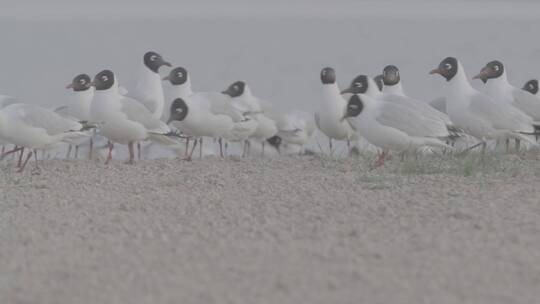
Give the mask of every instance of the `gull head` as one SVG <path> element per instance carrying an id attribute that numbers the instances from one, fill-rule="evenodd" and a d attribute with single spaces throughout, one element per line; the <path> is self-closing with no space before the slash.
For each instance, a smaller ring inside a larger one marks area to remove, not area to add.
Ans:
<path id="1" fill-rule="evenodd" d="M 90 77 L 86 74 L 79 74 L 73 78 L 72 82 L 66 86 L 66 89 L 72 89 L 77 92 L 80 91 L 84 91 L 88 90 L 91 86 L 91 81 Z"/>
<path id="2" fill-rule="evenodd" d="M 173 69 L 172 69 L 168 75 L 163 78 L 163 81 L 168 81 L 173 85 L 181 85 L 186 83 L 188 79 L 188 73 L 186 69 L 182 67 L 177 67 Z"/>
<path id="3" fill-rule="evenodd" d="M 246 90 L 246 86 L 245 82 L 241 81 L 236 81 L 227 88 L 226 90 L 222 91 L 222 93 L 231 97 L 231 98 L 238 97 L 244 94 L 245 88 Z"/>
<path id="4" fill-rule="evenodd" d="M 495 60 L 488 63 L 481 69 L 480 73 L 474 76 L 473 79 L 479 79 L 483 81 L 483 83 L 487 83 L 488 80 L 498 78 L 503 75 L 504 71 L 504 65 L 499 61 Z"/>
<path id="5" fill-rule="evenodd" d="M 321 82 L 324 84 L 334 84 L 336 81 L 336 75 L 334 69 L 330 67 L 325 67 L 327 68 L 323 68 L 320 73 Z"/>
<path id="6" fill-rule="evenodd" d="M 114 85 L 115 81 L 115 77 L 113 72 L 109 70 L 104 70 L 95 75 L 94 79 L 91 83 L 91 85 L 95 87 L 96 90 L 100 91 L 109 89 Z"/>
<path id="7" fill-rule="evenodd" d="M 385 86 L 392 86 L 398 84 L 400 81 L 400 75 L 399 70 L 396 66 L 392 65 L 387 65 L 383 70 L 383 75 L 382 73 L 383 78 L 383 82 Z"/>
<path id="8" fill-rule="evenodd" d="M 522 89 L 529 92 L 534 95 L 536 95 L 538 92 L 539 87 L 538 86 L 538 80 L 536 79 L 532 79 L 525 83 L 525 84 Z"/>
<path id="9" fill-rule="evenodd" d="M 172 102 L 170 110 L 170 118 L 168 119 L 167 124 L 168 124 L 173 121 L 183 121 L 186 117 L 188 114 L 189 110 L 187 105 L 183 99 L 179 98 L 177 98 Z"/>
<path id="10" fill-rule="evenodd" d="M 156 73 L 158 73 L 160 67 L 164 66 L 168 66 L 171 67 L 171 64 L 163 59 L 161 55 L 155 52 L 150 51 L 150 52 L 145 53 L 143 59 L 144 64 L 147 68 Z"/>
<path id="11" fill-rule="evenodd" d="M 364 75 L 360 75 L 355 78 L 352 81 L 349 87 L 341 91 L 341 94 L 351 93 L 354 94 L 362 94 L 366 93 L 369 87 L 369 83 L 368 76 Z"/>
<path id="12" fill-rule="evenodd" d="M 457 73 L 458 71 L 458 62 L 456 58 L 452 57 L 448 57 L 441 61 L 441 62 L 438 67 L 430 71 L 430 74 L 438 74 L 445 78 L 448 81 L 452 80 Z"/>

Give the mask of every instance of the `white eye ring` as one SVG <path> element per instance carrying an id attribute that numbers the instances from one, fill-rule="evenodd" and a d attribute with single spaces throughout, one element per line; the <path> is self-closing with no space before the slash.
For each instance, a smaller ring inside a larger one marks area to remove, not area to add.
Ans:
<path id="1" fill-rule="evenodd" d="M 178 108 L 177 107 L 176 112 L 181 113 L 185 112 L 184 111 L 182 108 Z"/>
<path id="2" fill-rule="evenodd" d="M 534 89 L 534 85 L 531 83 L 530 85 L 529 83 L 529 88 L 532 89 Z"/>
<path id="3" fill-rule="evenodd" d="M 495 71 L 499 71 L 499 66 L 497 65 L 495 65 L 494 68 Z"/>
<path id="4" fill-rule="evenodd" d="M 157 58 L 157 56 L 156 55 L 152 55 L 150 58 L 151 61 L 155 61 Z"/>
<path id="5" fill-rule="evenodd" d="M 183 73 L 182 72 L 178 72 L 177 75 L 177 77 L 182 78 L 183 77 Z"/>
<path id="6" fill-rule="evenodd" d="M 452 66 L 450 63 L 446 63 L 445 66 L 446 69 L 449 70 L 453 67 Z"/>
<path id="7" fill-rule="evenodd" d="M 322 76 L 325 76 L 326 74 L 326 70 L 323 70 L 321 73 Z"/>
<path id="8" fill-rule="evenodd" d="M 354 84 L 356 85 L 354 86 L 361 88 L 363 87 L 363 83 L 359 82 L 358 82 Z"/>
<path id="9" fill-rule="evenodd" d="M 80 84 L 84 84 L 87 82 L 83 79 L 80 79 L 79 82 Z"/>
<path id="10" fill-rule="evenodd" d="M 237 91 L 239 91 L 239 87 L 236 85 L 232 87 L 234 88 L 233 89 Z"/>
<path id="11" fill-rule="evenodd" d="M 105 82 L 108 81 L 108 77 L 107 76 L 103 76 L 102 75 L 101 80 Z"/>

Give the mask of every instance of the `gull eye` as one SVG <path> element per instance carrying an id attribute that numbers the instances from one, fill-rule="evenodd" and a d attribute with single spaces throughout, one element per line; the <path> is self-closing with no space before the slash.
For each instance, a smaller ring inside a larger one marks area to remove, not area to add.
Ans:
<path id="1" fill-rule="evenodd" d="M 324 76 L 325 76 L 327 71 L 326 70 L 322 70 L 321 75 Z"/>
<path id="2" fill-rule="evenodd" d="M 108 81 L 108 77 L 104 75 L 101 77 L 101 79 L 103 82 L 107 82 Z"/>
<path id="3" fill-rule="evenodd" d="M 235 91 L 239 91 L 239 87 L 236 85 L 234 85 L 233 88 Z"/>
<path id="4" fill-rule="evenodd" d="M 177 107 L 176 112 L 181 113 L 185 112 L 184 111 L 182 108 L 178 108 Z"/>
<path id="5" fill-rule="evenodd" d="M 178 72 L 177 75 L 178 78 L 182 78 L 183 77 L 183 73 L 182 72 Z"/>
<path id="6" fill-rule="evenodd" d="M 355 109 L 359 108 L 358 107 L 357 105 L 350 105 L 350 108 Z"/>
<path id="7" fill-rule="evenodd" d="M 157 55 L 151 55 L 150 59 L 151 61 L 155 61 L 157 59 Z"/>
<path id="8" fill-rule="evenodd" d="M 445 65 L 445 69 L 449 70 L 452 69 L 452 65 L 450 63 L 446 63 Z"/>
<path id="9" fill-rule="evenodd" d="M 396 71 L 396 76 L 399 77 L 399 71 Z"/>
<path id="10" fill-rule="evenodd" d="M 82 86 L 83 85 L 87 82 L 83 79 L 80 79 L 79 82 Z"/>
<path id="11" fill-rule="evenodd" d="M 498 65 L 495 65 L 494 68 L 495 71 L 499 71 L 499 69 L 500 69 Z"/>
<path id="12" fill-rule="evenodd" d="M 354 86 L 361 88 L 363 87 L 363 83 L 359 82 L 358 82 L 354 84 L 356 85 Z"/>
<path id="13" fill-rule="evenodd" d="M 533 83 L 529 84 L 529 87 L 531 90 L 534 89 L 534 85 L 532 84 Z"/>

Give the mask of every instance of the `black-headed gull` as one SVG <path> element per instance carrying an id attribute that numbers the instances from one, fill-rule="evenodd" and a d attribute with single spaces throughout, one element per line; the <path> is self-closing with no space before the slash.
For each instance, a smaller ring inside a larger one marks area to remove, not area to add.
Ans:
<path id="1" fill-rule="evenodd" d="M 78 120 L 89 122 L 90 120 L 90 107 L 94 93 L 94 89 L 91 85 L 91 78 L 86 74 L 79 74 L 73 78 L 72 82 L 65 87 L 69 90 L 69 102 L 67 108 L 67 113 Z M 90 136 L 90 149 L 89 154 L 91 159 L 93 146 L 93 138 Z M 75 158 L 77 158 L 80 144 L 75 144 Z M 72 145 L 69 145 L 67 156 L 68 158 L 72 148 Z"/>
<path id="2" fill-rule="evenodd" d="M 165 104 L 161 78 L 159 71 L 161 67 L 166 66 L 171 67 L 171 64 L 163 59 L 161 55 L 152 51 L 150 51 L 144 54 L 141 66 L 139 69 L 137 76 L 137 81 L 135 87 L 131 89 L 125 95 L 139 101 L 141 103 L 149 110 L 154 117 L 160 119 L 168 109 L 164 109 Z"/>
<path id="3" fill-rule="evenodd" d="M 70 143 L 83 137 L 87 137 L 88 133 L 82 132 L 88 127 L 75 120 L 64 117 L 53 111 L 39 106 L 21 103 L 17 103 L 6 106 L 0 110 L 0 137 L 18 147 L 3 155 L 21 150 L 23 148 L 29 149 L 26 159 L 20 168 L 19 172 L 23 170 L 31 156 L 36 153 L 36 150 L 46 150 L 54 148 L 63 143 Z M 36 168 L 37 166 L 37 155 L 36 157 Z"/>
<path id="4" fill-rule="evenodd" d="M 529 134 L 534 134 L 534 128 L 532 119 L 507 103 L 499 101 L 475 89 L 471 86 L 461 63 L 455 57 L 447 57 L 441 61 L 438 67 L 432 70 L 429 74 L 439 74 L 446 80 L 445 84 L 446 94 L 446 106 L 447 112 L 453 123 L 467 133 L 481 140 L 482 147 L 485 152 L 486 142 L 487 139 L 501 139 L 512 138 L 525 140 L 533 144 L 535 143 L 524 135 Z"/>
<path id="5" fill-rule="evenodd" d="M 347 142 L 348 149 L 350 150 L 350 142 L 358 139 L 358 137 L 352 126 L 346 120 L 341 120 L 346 110 L 347 102 L 341 95 L 336 80 L 336 74 L 334 69 L 330 67 L 326 67 L 321 70 L 320 74 L 320 78 L 322 85 L 322 99 L 318 109 L 315 115 L 315 121 L 319 130 L 329 138 L 329 143 L 330 151 L 332 151 L 332 140 L 342 140 Z"/>
<path id="6" fill-rule="evenodd" d="M 197 137 L 202 136 L 211 136 L 201 134 L 222 134 L 223 137 L 218 138 L 220 146 L 220 154 L 223 158 L 223 148 L 222 139 L 229 141 L 242 141 L 247 139 L 256 130 L 257 126 L 256 121 L 246 118 L 241 111 L 234 106 L 230 97 L 219 92 L 193 92 L 191 88 L 191 80 L 188 71 L 182 67 L 176 67 L 170 71 L 169 75 L 166 76 L 162 79 L 169 82 L 166 92 L 167 98 L 172 98 L 172 101 L 179 98 L 188 103 L 197 106 L 198 115 L 202 115 L 205 111 L 211 121 L 215 115 L 223 116 L 229 116 L 233 123 L 233 127 L 227 133 L 202 131 L 198 132 L 195 130 L 198 135 L 192 135 Z M 200 129 L 193 124 L 201 124 L 205 121 L 195 121 L 191 119 L 183 120 L 175 119 L 174 126 L 184 133 L 188 133 L 190 129 Z M 202 140 L 199 148 L 202 148 Z"/>
<path id="7" fill-rule="evenodd" d="M 112 157 L 113 142 L 123 144 L 127 144 L 129 149 L 129 158 L 128 163 L 134 163 L 134 153 L 133 144 L 140 141 L 149 140 L 165 144 L 169 144 L 173 145 L 178 143 L 172 138 L 171 130 L 167 125 L 149 111 L 146 107 L 136 100 L 120 94 L 118 90 L 118 84 L 115 76 L 113 72 L 109 70 L 105 70 L 95 75 L 92 85 L 96 88 L 90 109 L 92 121 L 98 123 L 100 128 L 100 134 L 108 138 L 110 142 L 109 149 L 109 154 L 106 163 L 110 161 Z"/>
<path id="8" fill-rule="evenodd" d="M 377 166 L 383 165 L 386 157 L 390 150 L 401 152 L 428 146 L 429 147 L 449 148 L 444 141 L 450 135 L 445 124 L 442 120 L 426 117 L 422 112 L 403 104 L 381 100 L 377 100 L 365 94 L 353 94 L 349 99 L 346 112 L 343 116 L 342 120 L 348 120 L 360 134 L 364 138 L 372 144 L 383 150 L 376 163 Z"/>
<path id="9" fill-rule="evenodd" d="M 247 117 L 256 121 L 257 123 L 257 128 L 250 136 L 250 140 L 252 139 L 262 144 L 262 155 L 264 155 L 264 149 L 267 139 L 277 134 L 278 130 L 275 121 L 269 117 L 267 113 L 272 111 L 272 107 L 270 103 L 253 95 L 248 85 L 243 81 L 236 81 L 227 87 L 222 93 L 231 97 L 233 106 L 240 111 Z M 250 143 L 248 139 L 246 143 L 244 151 L 245 156 L 249 155 L 249 149 Z"/>

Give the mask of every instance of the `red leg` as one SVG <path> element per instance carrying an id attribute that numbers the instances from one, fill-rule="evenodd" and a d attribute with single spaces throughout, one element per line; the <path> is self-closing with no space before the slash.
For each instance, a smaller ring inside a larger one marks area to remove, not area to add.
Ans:
<path id="1" fill-rule="evenodd" d="M 21 147 L 20 153 L 17 166 L 19 169 L 21 166 L 22 161 L 24 150 L 24 149 L 25 148 Z"/>
<path id="2" fill-rule="evenodd" d="M 25 167 L 32 155 L 33 154 L 32 151 L 29 151 L 25 160 L 21 167 L 16 171 L 19 173 L 21 173 L 24 169 Z"/>
<path id="3" fill-rule="evenodd" d="M 5 156 L 19 151 L 24 148 L 15 146 L 14 149 L 11 150 L 6 152 L 3 152 L 0 158 L 1 161 Z"/>
<path id="4" fill-rule="evenodd" d="M 109 149 L 107 158 L 105 164 L 106 165 L 111 161 L 112 157 L 113 143 L 110 141 L 108 141 L 108 145 Z"/>
<path id="5" fill-rule="evenodd" d="M 197 145 L 197 141 L 195 138 L 193 146 L 190 153 L 189 154 L 185 159 L 184 157 L 184 160 L 189 161 L 193 160 L 192 159 L 192 154 L 193 154 L 195 149 Z"/>

